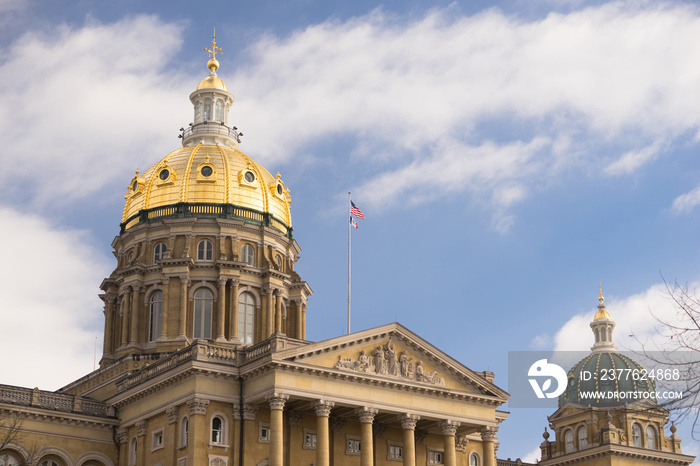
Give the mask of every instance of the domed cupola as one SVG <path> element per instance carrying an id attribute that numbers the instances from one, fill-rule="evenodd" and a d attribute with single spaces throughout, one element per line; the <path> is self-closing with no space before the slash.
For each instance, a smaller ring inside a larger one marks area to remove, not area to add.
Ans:
<path id="1" fill-rule="evenodd" d="M 209 71 L 209 76 L 200 82 L 195 91 L 191 93 L 189 97 L 194 107 L 194 118 L 187 128 L 181 128 L 182 146 L 194 146 L 200 144 L 217 144 L 235 149 L 240 141 L 242 134 L 238 132 L 236 127 L 229 126 L 229 110 L 234 101 L 234 97 L 228 90 L 222 79 L 217 76 L 216 72 L 220 66 L 216 57 L 217 53 L 223 54 L 217 45 L 214 34 L 211 46 L 205 49 L 210 58 L 207 64 Z"/>
<path id="2" fill-rule="evenodd" d="M 647 395 L 655 392 L 654 380 L 641 376 L 618 377 L 619 371 L 625 374 L 645 374 L 643 367 L 628 356 L 617 352 L 612 340 L 612 334 L 615 327 L 615 323 L 606 309 L 601 285 L 599 293 L 597 311 L 590 325 L 594 334 L 595 342 L 591 349 L 592 353 L 573 366 L 568 373 L 568 382 L 566 391 L 559 397 L 558 402 L 560 407 L 570 402 L 582 405 L 600 407 L 611 407 L 623 405 L 640 400 L 657 404 L 656 399 Z M 588 393 L 603 392 L 623 393 L 627 396 L 623 398 L 593 398 L 581 396 L 584 392 Z"/>

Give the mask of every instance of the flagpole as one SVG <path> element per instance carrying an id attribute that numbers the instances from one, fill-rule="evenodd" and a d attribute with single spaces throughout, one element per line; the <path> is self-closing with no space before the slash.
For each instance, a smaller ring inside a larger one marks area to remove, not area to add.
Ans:
<path id="1" fill-rule="evenodd" d="M 350 221 L 351 217 L 351 191 L 348 194 L 348 215 L 347 219 L 348 229 L 348 287 L 347 310 L 347 334 L 350 334 L 351 330 L 351 228 L 352 226 Z"/>

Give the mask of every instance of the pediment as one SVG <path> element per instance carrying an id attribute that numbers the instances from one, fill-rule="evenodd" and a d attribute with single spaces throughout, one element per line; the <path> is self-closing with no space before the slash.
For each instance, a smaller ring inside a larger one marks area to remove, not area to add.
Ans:
<path id="1" fill-rule="evenodd" d="M 402 384 L 496 398 L 503 404 L 509 395 L 490 381 L 488 374 L 475 372 L 463 365 L 401 325 L 395 323 L 380 327 L 280 352 L 275 355 L 274 359 L 317 369 L 325 369 L 327 373 L 342 374 L 352 377 L 376 382 Z"/>

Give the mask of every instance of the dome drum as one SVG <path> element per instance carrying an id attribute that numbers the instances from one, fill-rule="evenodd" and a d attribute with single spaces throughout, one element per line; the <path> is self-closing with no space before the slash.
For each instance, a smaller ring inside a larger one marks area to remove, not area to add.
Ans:
<path id="1" fill-rule="evenodd" d="M 184 202 L 171 205 L 160 206 L 149 209 L 143 209 L 120 224 L 120 234 L 124 234 L 129 229 L 137 225 L 176 218 L 216 218 L 240 220 L 246 223 L 272 228 L 281 232 L 289 239 L 293 239 L 292 228 L 269 213 L 230 204 L 202 203 L 193 203 Z"/>

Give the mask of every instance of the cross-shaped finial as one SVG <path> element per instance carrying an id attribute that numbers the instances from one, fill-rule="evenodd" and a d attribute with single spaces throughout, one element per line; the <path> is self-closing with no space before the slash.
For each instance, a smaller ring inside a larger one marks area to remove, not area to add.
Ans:
<path id="1" fill-rule="evenodd" d="M 222 56 L 224 52 L 221 52 L 221 48 L 217 46 L 216 47 L 215 34 L 215 27 L 214 29 L 214 33 L 212 43 L 213 44 L 209 47 L 204 49 L 204 51 L 208 52 L 209 56 L 209 58 L 214 59 L 215 59 L 217 53 L 221 53 Z"/>

